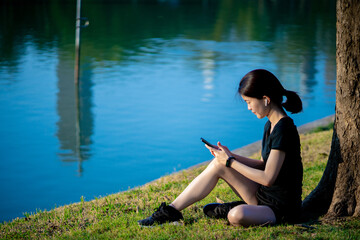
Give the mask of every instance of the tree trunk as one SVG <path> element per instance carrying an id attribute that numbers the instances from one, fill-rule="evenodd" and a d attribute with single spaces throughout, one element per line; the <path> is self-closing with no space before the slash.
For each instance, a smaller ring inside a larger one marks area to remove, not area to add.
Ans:
<path id="1" fill-rule="evenodd" d="M 334 132 L 332 142 L 331 150 L 326 168 L 323 176 L 319 184 L 316 188 L 303 202 L 303 208 L 304 216 L 309 217 L 317 217 L 326 213 L 328 217 L 353 216 L 360 216 L 360 124 L 360 15 L 360 1 L 356 0 L 338 0 L 337 5 L 337 47 L 336 45 L 337 67 L 336 103 Z"/>

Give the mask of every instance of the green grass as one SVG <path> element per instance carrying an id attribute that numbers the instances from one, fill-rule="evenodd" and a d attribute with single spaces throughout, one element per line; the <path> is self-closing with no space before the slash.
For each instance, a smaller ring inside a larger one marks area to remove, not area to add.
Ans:
<path id="1" fill-rule="evenodd" d="M 137 220 L 147 217 L 164 201 L 171 202 L 206 166 L 201 166 L 167 176 L 161 178 L 144 186 L 120 193 L 89 201 L 81 198 L 79 203 L 61 207 L 48 211 L 39 211 L 35 214 L 25 214 L 24 218 L 19 218 L 7 223 L 0 224 L 0 239 L 117 239 L 261 239 L 360 239 L 360 219 L 339 219 L 339 221 L 330 223 L 320 222 L 310 225 L 279 225 L 268 227 L 251 227 L 247 228 L 230 226 L 226 220 L 217 220 L 206 218 L 202 212 L 202 207 L 206 204 L 218 200 L 231 201 L 237 198 L 224 181 L 219 181 L 218 185 L 212 193 L 201 201 L 191 206 L 183 211 L 184 219 L 181 226 L 176 226 L 168 224 L 151 228 L 141 228 L 136 224 Z M 316 186 L 322 175 L 330 149 L 332 130 L 322 130 L 301 136 L 303 161 L 304 165 L 304 175 L 303 198 Z M 258 153 L 251 157 L 259 157 Z"/>
<path id="2" fill-rule="evenodd" d="M 317 127 L 311 131 L 310 132 L 310 133 L 314 133 L 330 130 L 332 130 L 334 126 L 334 122 L 330 122 L 332 123 L 327 124 L 329 125 Z"/>

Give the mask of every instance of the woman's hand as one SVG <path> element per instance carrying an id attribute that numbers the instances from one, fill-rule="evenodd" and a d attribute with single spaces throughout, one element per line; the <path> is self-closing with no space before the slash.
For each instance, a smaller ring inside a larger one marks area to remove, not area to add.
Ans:
<path id="1" fill-rule="evenodd" d="M 219 149 L 217 149 L 210 147 L 206 145 L 205 146 L 209 149 L 211 153 L 215 158 L 220 163 L 224 165 L 225 165 L 227 160 L 232 154 L 229 149 L 225 146 L 221 145 L 220 141 L 219 143 L 218 141 L 217 145 Z"/>
<path id="2" fill-rule="evenodd" d="M 211 153 L 215 158 L 216 156 L 214 150 L 218 150 L 205 144 L 205 147 L 208 148 Z"/>

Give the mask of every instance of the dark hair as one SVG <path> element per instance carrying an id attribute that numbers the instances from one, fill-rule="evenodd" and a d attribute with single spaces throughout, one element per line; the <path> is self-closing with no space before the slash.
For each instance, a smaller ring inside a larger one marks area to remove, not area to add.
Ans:
<path id="1" fill-rule="evenodd" d="M 245 96 L 261 99 L 265 96 L 269 97 L 273 103 L 284 107 L 288 111 L 292 113 L 297 113 L 302 111 L 302 102 L 300 98 L 296 92 L 286 90 L 282 85 L 278 79 L 270 72 L 266 70 L 262 69 L 256 69 L 246 74 L 241 80 L 239 84 L 238 93 Z M 286 102 L 283 103 L 283 96 L 286 96 Z"/>

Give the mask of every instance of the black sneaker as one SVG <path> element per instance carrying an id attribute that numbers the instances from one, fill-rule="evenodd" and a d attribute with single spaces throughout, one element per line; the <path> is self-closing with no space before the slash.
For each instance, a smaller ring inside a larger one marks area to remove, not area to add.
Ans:
<path id="1" fill-rule="evenodd" d="M 240 205 L 241 204 L 246 204 L 245 202 L 241 201 L 234 201 L 236 202 L 222 203 L 224 204 L 216 203 L 211 203 L 204 206 L 203 211 L 205 215 L 212 218 L 221 219 L 227 219 L 227 216 L 230 210 L 236 206 Z"/>
<path id="2" fill-rule="evenodd" d="M 176 222 L 184 218 L 183 217 L 181 213 L 181 212 L 170 206 L 169 206 L 165 204 L 167 203 L 163 202 L 150 217 L 147 218 L 142 220 L 139 220 L 138 223 L 141 226 L 151 226 L 155 224 L 162 224 L 166 222 Z"/>

